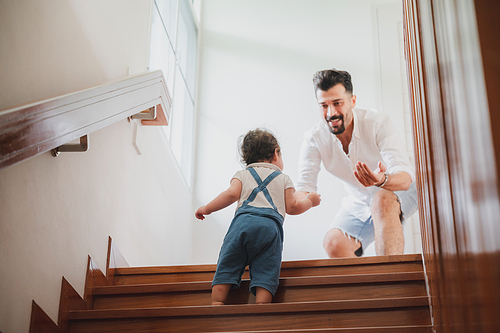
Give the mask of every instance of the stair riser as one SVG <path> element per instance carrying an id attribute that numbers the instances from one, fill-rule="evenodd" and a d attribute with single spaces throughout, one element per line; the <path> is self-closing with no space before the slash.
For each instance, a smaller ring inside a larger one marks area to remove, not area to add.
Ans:
<path id="1" fill-rule="evenodd" d="M 283 287 L 279 287 L 273 302 L 277 303 L 294 302 L 319 301 L 358 299 L 366 299 L 400 297 L 426 296 L 425 282 L 421 281 L 407 281 L 403 282 L 340 285 L 318 286 Z M 120 295 L 94 295 L 94 309 L 113 309 L 159 307 L 208 305 L 211 301 L 211 289 L 194 292 L 182 292 Z M 255 297 L 248 292 L 249 281 L 243 281 L 240 288 L 232 290 L 227 301 L 228 304 L 255 304 Z"/>
<path id="2" fill-rule="evenodd" d="M 192 317 L 188 316 L 167 318 L 161 317 L 129 319 L 75 320 L 70 321 L 70 333 L 90 333 L 97 332 L 101 333 L 122 332 L 223 332 L 270 330 L 277 329 L 313 329 L 385 326 L 429 325 L 429 312 L 428 307 L 411 307 L 402 309 L 376 309 L 352 311 L 312 312 L 297 313 L 234 315 L 224 315 Z"/>
<path id="3" fill-rule="evenodd" d="M 406 272 L 423 272 L 423 267 L 422 262 L 393 262 L 389 263 L 383 263 L 359 265 L 336 266 L 316 267 L 308 267 L 296 268 L 282 269 L 280 276 L 283 277 L 293 277 L 316 276 L 333 276 L 344 275 L 367 274 L 399 273 Z"/>
<path id="4" fill-rule="evenodd" d="M 393 262 L 389 263 L 385 263 L 358 265 L 334 266 L 311 267 L 301 268 L 285 268 L 281 270 L 281 277 L 329 276 L 363 274 L 393 273 L 400 272 L 423 272 L 423 267 L 421 262 Z M 215 272 L 211 271 L 205 272 L 176 273 L 136 274 L 128 274 L 122 275 L 115 272 L 114 281 L 114 285 L 150 284 L 157 283 L 191 282 L 202 281 L 211 281 Z M 244 280 L 249 278 L 248 271 L 243 275 Z"/>

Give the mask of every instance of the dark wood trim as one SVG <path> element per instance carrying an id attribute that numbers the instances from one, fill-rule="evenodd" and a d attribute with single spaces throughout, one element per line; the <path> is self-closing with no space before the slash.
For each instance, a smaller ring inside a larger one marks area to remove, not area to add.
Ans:
<path id="1" fill-rule="evenodd" d="M 86 308 L 88 309 L 92 309 L 93 307 L 93 296 L 95 287 L 95 283 L 92 264 L 92 260 L 90 256 L 88 256 L 88 260 L 87 267 L 85 282 L 84 292 L 84 296 L 83 298 L 86 304 Z M 107 278 L 106 281 L 107 283 Z"/>
<path id="2" fill-rule="evenodd" d="M 482 59 L 482 63 L 484 70 L 484 76 L 486 87 L 489 112 L 491 122 L 497 169 L 497 174 L 500 175 L 500 132 L 496 127 L 500 122 L 500 95 L 497 88 L 500 87 L 500 40 L 498 33 L 500 30 L 500 22 L 499 18 L 500 8 L 500 1 L 494 0 L 476 0 L 474 2 L 477 19 L 478 32 Z M 497 177 L 497 187 L 500 188 L 500 177 Z"/>
<path id="3" fill-rule="evenodd" d="M 116 246 L 113 241 L 109 235 L 108 242 L 108 248 L 106 266 L 106 276 L 109 285 L 114 285 L 114 279 L 116 270 L 120 267 L 129 267 L 128 263 Z"/>
<path id="4" fill-rule="evenodd" d="M 293 313 L 263 314 L 229 315 L 182 317 L 164 317 L 124 319 L 109 319 L 76 321 L 72 327 L 72 333 L 104 333 L 127 332 L 174 332 L 178 333 L 185 332 L 244 332 L 251 328 L 252 333 L 263 332 L 270 332 L 285 327 L 290 332 L 326 332 L 349 333 L 370 332 L 369 328 L 376 327 L 393 326 L 390 332 L 409 333 L 407 332 L 431 333 L 428 313 L 423 306 L 399 309 L 395 308 L 389 309 L 372 309 L 353 311 L 336 311 Z M 405 330 L 408 326 L 413 327 L 418 326 L 422 330 Z M 353 324 L 357 326 L 356 330 L 352 328 Z"/>
<path id="5" fill-rule="evenodd" d="M 53 333 L 51 332 L 65 333 L 69 331 L 69 313 L 74 310 L 91 310 L 93 307 L 93 296 L 96 288 L 110 285 L 113 279 L 106 276 L 103 273 L 97 266 L 90 256 L 88 256 L 87 270 L 86 275 L 84 293 L 83 299 L 78 293 L 63 276 L 62 282 L 57 326 L 33 300 L 30 333 L 46 332 Z M 114 244 L 109 236 L 108 243 L 107 266 L 107 272 L 114 273 L 115 262 L 114 258 L 118 258 L 121 263 L 127 263 Z M 52 326 L 56 326 L 57 331 L 52 331 Z"/>
<path id="6" fill-rule="evenodd" d="M 112 253 L 111 255 L 112 249 L 112 239 L 109 235 L 108 240 L 107 256 L 106 263 L 106 277 L 108 281 L 108 285 L 114 285 L 114 277 L 115 269 L 110 267 L 112 258 Z"/>
<path id="7" fill-rule="evenodd" d="M 423 272 L 408 272 L 406 273 L 363 274 L 331 276 L 293 277 L 280 278 L 279 284 L 280 288 L 287 287 L 310 286 L 341 285 L 346 284 L 359 284 L 387 282 L 406 281 L 424 281 L 424 276 Z M 211 290 L 212 281 L 202 281 L 198 282 L 161 283 L 151 284 L 124 285 L 110 286 L 102 286 L 94 288 L 94 295 L 138 294 L 147 293 L 184 292 L 192 291 Z"/>
<path id="8" fill-rule="evenodd" d="M 347 260 L 342 259 L 283 262 L 281 273 L 281 277 L 318 276 L 356 274 L 390 273 L 401 272 L 422 272 L 423 268 L 422 261 L 414 261 L 415 255 L 402 255 L 404 256 L 393 258 L 376 257 L 370 258 L 358 258 Z M 154 267 L 137 267 L 115 268 L 114 275 L 113 285 L 149 284 L 154 283 L 166 283 L 183 282 L 206 281 L 212 280 L 215 270 L 215 265 L 203 265 L 199 270 L 194 266 Z M 244 272 L 243 278 L 248 278 L 249 274 L 248 270 Z M 409 258 L 408 261 L 404 261 L 405 256 Z M 182 268 L 186 268 L 186 272 L 183 272 Z"/>
<path id="9" fill-rule="evenodd" d="M 99 310 L 86 311 L 88 310 L 78 310 L 70 311 L 69 317 L 74 320 L 93 319 L 124 318 L 159 317 L 204 316 L 225 315 L 236 315 L 282 313 L 294 313 L 317 312 L 334 311 L 357 310 L 379 308 L 387 309 L 392 308 L 417 307 L 428 307 L 428 300 L 427 296 L 407 297 L 381 299 L 359 300 L 326 301 L 318 302 L 277 303 L 263 304 L 257 306 L 253 305 L 202 306 L 186 307 L 149 308 L 139 309 Z"/>
<path id="10" fill-rule="evenodd" d="M 499 120 L 500 58 L 500 42 L 498 38 L 500 6 L 499 1 L 479 0 L 450 1 L 416 0 L 404 0 L 405 41 L 413 118 L 420 216 L 424 259 L 436 332 L 497 332 L 500 328 L 500 307 L 498 282 L 500 278 L 499 243 L 493 235 L 500 235 L 499 176 L 500 132 L 494 129 Z"/>
<path id="11" fill-rule="evenodd" d="M 154 106 L 158 106 L 158 112 L 166 125 L 169 118 L 171 101 L 162 72 L 158 70 L 129 77 L 96 87 L 6 110 L 0 111 L 0 168 L 7 167 L 55 148 Z"/>
<path id="12" fill-rule="evenodd" d="M 355 258 L 322 259 L 310 260 L 284 261 L 282 263 L 282 269 L 288 269 L 310 267 L 327 267 L 344 266 L 389 263 L 410 262 L 422 263 L 422 258 L 421 254 L 406 254 L 404 255 L 382 256 L 375 256 Z M 116 268 L 116 274 L 124 275 L 145 274 L 187 273 L 208 272 L 215 272 L 216 266 L 215 264 L 204 264 L 200 265 L 188 265 L 166 266 L 131 267 L 123 268 Z"/>
<path id="13" fill-rule="evenodd" d="M 409 262 L 415 262 L 422 263 L 422 258 L 421 254 L 415 254 L 394 255 L 384 256 L 371 256 L 355 258 L 347 258 L 325 259 L 308 260 L 286 261 L 282 262 L 282 268 L 286 269 L 298 267 L 310 267 L 333 266 L 361 265 L 370 264 L 390 263 Z"/>
<path id="14" fill-rule="evenodd" d="M 93 296 L 97 287 L 105 286 L 109 286 L 109 282 L 104 274 L 97 266 L 90 256 L 88 256 L 87 272 L 86 275 L 85 284 L 84 299 L 87 305 L 87 309 L 93 309 Z"/>
<path id="15" fill-rule="evenodd" d="M 34 300 L 32 302 L 32 309 L 31 313 L 29 333 L 61 333 L 61 330 L 59 328 L 52 320 Z"/>
<path id="16" fill-rule="evenodd" d="M 238 293 L 231 293 L 229 306 L 209 306 L 210 301 L 211 281 L 189 283 L 162 283 L 154 285 L 116 286 L 110 285 L 108 280 L 89 256 L 88 260 L 84 299 L 80 296 L 63 276 L 58 323 L 59 332 L 98 332 L 147 331 L 164 332 L 167 326 L 169 331 L 201 331 L 208 327 L 222 331 L 242 330 L 258 322 L 261 328 L 272 329 L 290 328 L 305 331 L 330 327 L 332 322 L 343 327 L 353 332 L 382 332 L 386 326 L 392 325 L 391 330 L 395 332 L 430 332 L 430 318 L 421 262 L 414 262 L 421 256 L 404 256 L 364 258 L 351 260 L 321 260 L 288 262 L 288 269 L 302 273 L 306 270 L 313 270 L 312 274 L 281 278 L 278 298 L 275 303 L 255 306 L 254 300 L 248 297 L 249 280 L 243 281 Z M 109 237 L 108 242 L 107 270 L 114 271 L 117 265 L 128 265 Z M 356 274 L 359 270 L 356 260 L 360 265 L 385 267 L 382 273 Z M 191 265 L 183 266 L 189 272 L 207 270 L 207 265 L 197 270 Z M 395 274 L 388 271 L 394 265 L 404 267 Z M 326 276 L 314 276 L 318 269 L 332 275 Z M 349 274 L 337 272 L 343 266 L 352 272 Z M 182 267 L 174 267 L 175 273 L 182 272 Z"/>
<path id="17" fill-rule="evenodd" d="M 81 297 L 78 293 L 64 277 L 62 279 L 61 295 L 60 299 L 58 321 L 58 325 L 62 333 L 66 333 L 69 332 L 69 326 L 70 312 L 78 310 L 87 310 L 87 304 Z"/>
<path id="18" fill-rule="evenodd" d="M 431 325 L 414 325 L 412 326 L 394 326 L 374 327 L 352 328 L 330 328 L 308 329 L 297 329 L 276 330 L 272 329 L 270 330 L 248 331 L 238 331 L 238 333 L 328 333 L 395 333 L 433 333 Z"/>

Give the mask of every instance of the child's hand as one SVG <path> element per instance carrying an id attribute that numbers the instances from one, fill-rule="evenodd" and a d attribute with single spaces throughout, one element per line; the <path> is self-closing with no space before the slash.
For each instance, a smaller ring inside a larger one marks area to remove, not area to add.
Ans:
<path id="1" fill-rule="evenodd" d="M 200 207 L 199 207 L 195 214 L 196 218 L 201 219 L 199 220 L 203 220 L 205 219 L 205 215 L 210 215 L 210 212 L 208 212 L 205 205 Z"/>
<path id="2" fill-rule="evenodd" d="M 310 192 L 306 197 L 308 199 L 312 202 L 313 207 L 318 206 L 320 204 L 321 200 L 321 195 L 318 194 L 314 192 Z"/>

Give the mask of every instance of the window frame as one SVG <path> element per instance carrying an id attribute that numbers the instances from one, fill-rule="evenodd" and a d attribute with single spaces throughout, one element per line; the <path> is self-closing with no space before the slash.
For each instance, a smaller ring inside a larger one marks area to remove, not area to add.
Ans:
<path id="1" fill-rule="evenodd" d="M 195 141 L 197 87 L 199 71 L 200 33 L 199 14 L 200 0 L 154 0 L 151 7 L 148 70 L 161 69 L 164 73 L 168 89 L 172 99 L 172 108 L 168 126 L 163 127 L 162 133 L 167 144 L 171 150 L 188 188 L 192 188 L 193 178 L 193 164 L 195 149 L 194 145 Z M 159 65 L 164 60 L 161 55 L 155 54 L 155 43 L 159 43 L 166 36 L 168 42 L 166 52 L 167 61 L 164 61 L 163 66 Z M 185 37 L 180 36 L 181 22 L 186 22 Z M 172 66 L 168 59 L 169 52 L 173 52 L 174 61 Z M 184 54 L 178 49 L 184 45 L 188 55 Z M 161 11 L 166 8 L 172 11 L 168 13 L 168 17 Z M 195 66 L 194 73 L 187 71 L 191 66 Z M 191 61 L 186 64 L 184 57 Z M 159 18 L 160 24 L 154 23 Z M 160 32 L 152 30 L 161 28 Z M 175 22 L 167 21 L 175 18 Z M 179 89 L 185 90 L 180 93 Z"/>

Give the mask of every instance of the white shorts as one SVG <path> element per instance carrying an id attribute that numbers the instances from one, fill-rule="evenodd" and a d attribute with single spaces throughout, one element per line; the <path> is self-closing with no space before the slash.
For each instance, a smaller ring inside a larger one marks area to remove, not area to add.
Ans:
<path id="1" fill-rule="evenodd" d="M 331 229 L 337 228 L 346 234 L 358 240 L 362 244 L 362 248 L 366 249 L 374 240 L 374 232 L 373 221 L 371 216 L 365 221 L 363 221 L 354 216 L 342 207 L 337 214 L 330 228 Z M 415 182 L 413 182 L 407 191 L 396 191 L 395 193 L 400 204 L 401 212 L 400 217 L 402 224 L 407 217 L 408 218 L 415 213 L 418 208 L 418 200 Z"/>

